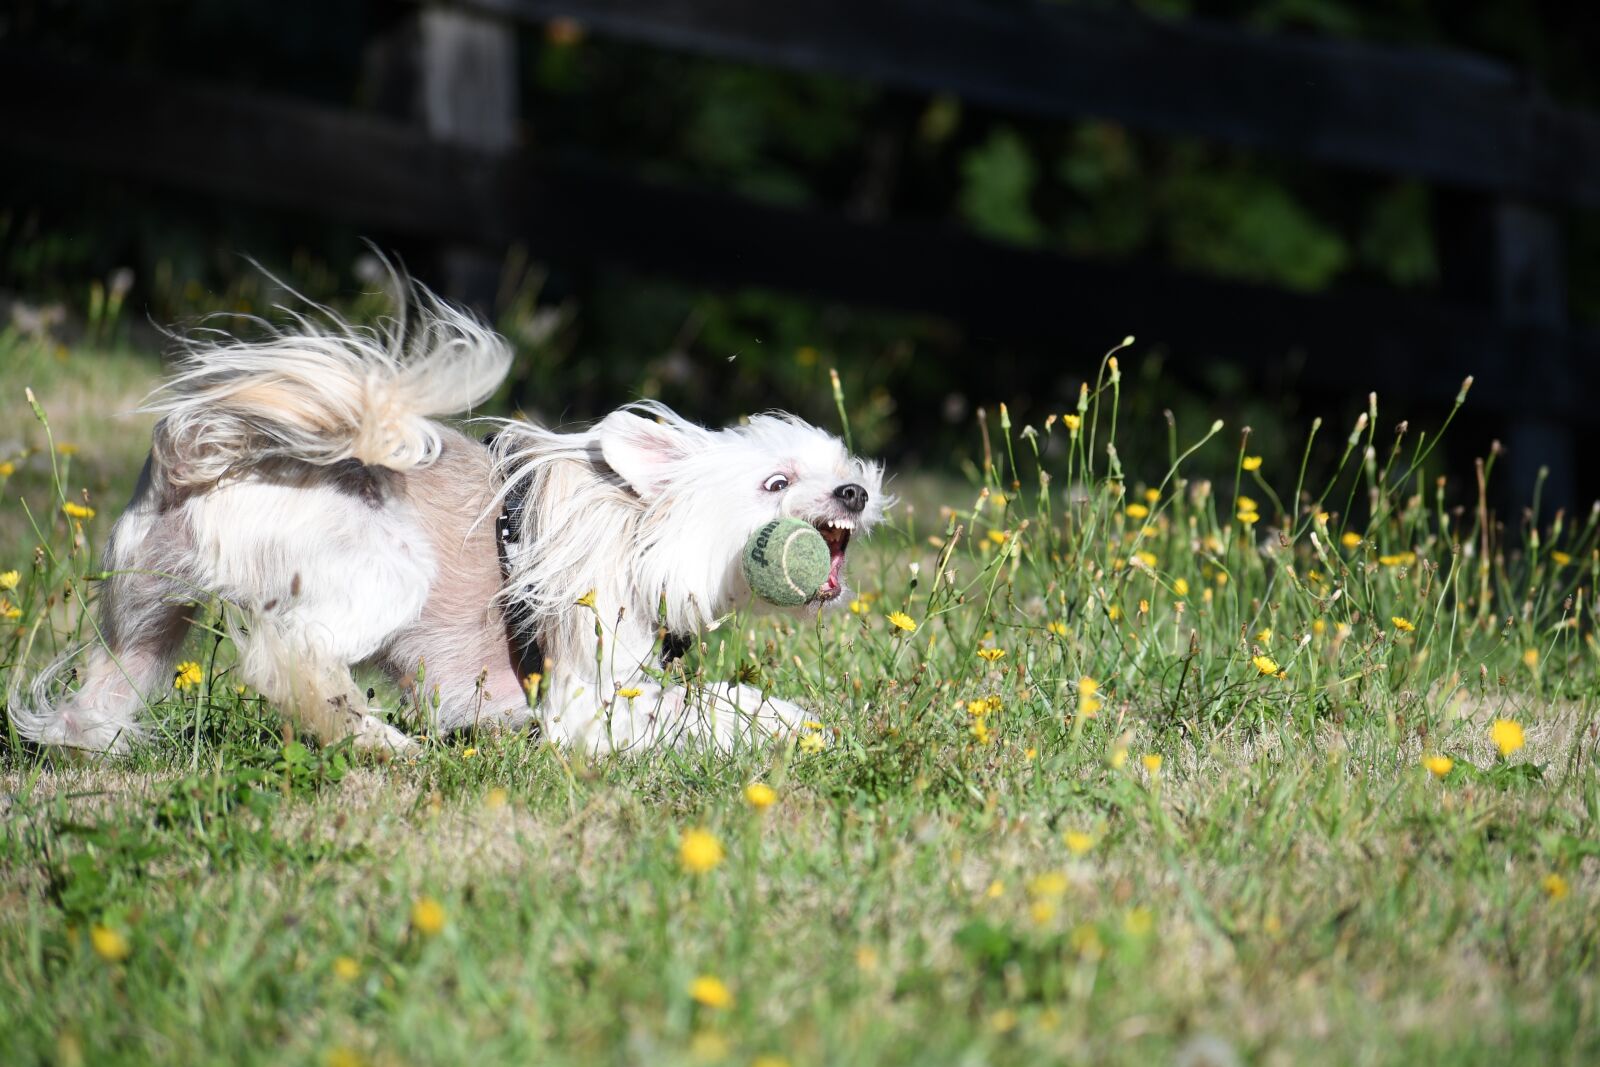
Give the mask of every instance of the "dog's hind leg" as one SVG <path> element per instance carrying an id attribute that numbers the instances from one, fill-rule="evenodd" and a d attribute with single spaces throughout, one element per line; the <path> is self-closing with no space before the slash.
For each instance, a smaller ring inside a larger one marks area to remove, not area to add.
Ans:
<path id="1" fill-rule="evenodd" d="M 7 713 L 21 735 L 39 743 L 95 751 L 122 752 L 143 735 L 140 719 L 146 703 L 164 691 L 191 620 L 193 589 L 183 578 L 190 544 L 185 526 L 173 513 L 159 511 L 148 460 L 130 506 L 114 526 L 102 560 L 109 575 L 99 586 L 94 635 L 88 643 L 60 658 L 35 679 L 28 694 L 11 693 Z M 83 654 L 78 690 L 52 703 L 53 685 Z"/>
<path id="2" fill-rule="evenodd" d="M 233 482 L 196 501 L 188 513 L 208 566 L 207 583 L 233 607 L 229 628 L 239 651 L 241 676 L 312 736 L 327 744 L 352 736 L 358 746 L 397 751 L 413 745 L 404 735 L 373 714 L 349 670 L 376 655 L 396 632 L 413 623 L 422 611 L 436 570 L 429 547 L 423 542 L 410 507 L 393 499 L 380 475 L 352 467 L 336 470 L 296 469 L 291 480 Z"/>
<path id="3" fill-rule="evenodd" d="M 415 747 L 414 742 L 372 712 L 352 676 L 344 656 L 318 639 L 316 631 L 274 618 L 257 616 L 233 628 L 233 636 L 240 653 L 240 676 L 288 716 L 295 725 L 326 745 L 351 737 L 358 747 L 384 752 L 401 752 Z"/>

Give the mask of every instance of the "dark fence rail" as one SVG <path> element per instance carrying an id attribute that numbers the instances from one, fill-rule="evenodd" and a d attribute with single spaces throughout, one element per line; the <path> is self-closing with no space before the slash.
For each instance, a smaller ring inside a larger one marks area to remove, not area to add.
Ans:
<path id="1" fill-rule="evenodd" d="M 1328 163 L 1410 175 L 1517 196 L 1600 203 L 1600 119 L 1555 106 L 1516 72 L 1495 62 L 1462 53 L 1263 34 L 1192 21 L 1166 21 L 1054 4 L 984 0 L 814 0 L 805 4 L 752 3 L 747 0 L 461 0 L 458 6 L 518 21 L 570 18 L 605 35 L 747 62 L 843 75 L 903 89 L 948 93 L 1000 109 L 1059 117 L 1100 116 L 1161 132 L 1186 134 L 1277 151 Z"/>

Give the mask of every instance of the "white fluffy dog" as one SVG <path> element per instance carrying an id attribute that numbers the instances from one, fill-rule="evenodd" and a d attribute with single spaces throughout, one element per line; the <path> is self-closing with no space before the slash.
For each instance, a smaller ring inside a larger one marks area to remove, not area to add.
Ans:
<path id="1" fill-rule="evenodd" d="M 421 722 L 431 730 L 538 725 L 546 739 L 599 752 L 697 739 L 724 746 L 796 724 L 801 710 L 745 686 L 685 687 L 663 670 L 668 651 L 750 599 L 739 561 L 748 532 L 777 515 L 808 519 L 829 540 L 833 570 L 817 601 L 838 598 L 847 544 L 881 517 L 881 468 L 850 456 L 839 440 L 791 416 L 760 415 L 733 429 L 710 431 L 649 403 L 619 410 L 582 433 L 557 433 L 520 422 L 505 422 L 487 447 L 432 419 L 468 410 L 491 395 L 511 365 L 503 340 L 420 290 L 408 329 L 405 314 L 377 329 L 352 328 L 328 314 L 251 342 L 213 333 L 189 340 L 177 371 L 147 407 L 162 416 L 134 496 L 106 546 L 97 628 L 76 691 L 52 704 L 53 681 L 75 658 L 69 653 L 9 702 L 9 716 L 22 735 L 45 744 L 119 752 L 142 737 L 141 712 L 166 688 L 197 602 L 220 597 L 239 656 L 239 676 L 324 743 L 352 735 L 360 746 L 401 751 L 413 743 L 370 708 L 351 667 L 375 664 L 398 682 Z M 544 675 L 533 700 L 523 689 L 533 669 Z"/>

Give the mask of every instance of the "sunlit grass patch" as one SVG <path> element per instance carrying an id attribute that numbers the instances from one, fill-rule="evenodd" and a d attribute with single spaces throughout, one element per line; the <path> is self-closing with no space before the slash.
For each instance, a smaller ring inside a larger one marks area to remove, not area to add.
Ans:
<path id="1" fill-rule="evenodd" d="M 129 759 L 103 764 L 4 743 L 0 795 L 0 1059 L 358 1063 L 627 1062 L 760 1064 L 1126 1062 L 1550 1062 L 1600 1053 L 1592 972 L 1600 939 L 1593 512 L 1520 528 L 1497 525 L 1476 482 L 1464 496 L 1438 474 L 1435 431 L 1380 434 L 1377 401 L 1349 428 L 1309 427 L 1304 456 L 1258 455 L 1242 428 L 1169 426 L 1165 469 L 1125 471 L 1117 450 L 1121 372 L 1114 352 L 1070 409 L 1023 427 L 1002 407 L 981 419 L 966 484 L 909 479 L 889 526 L 851 552 L 852 598 L 822 618 L 747 612 L 704 635 L 683 666 L 689 684 L 738 678 L 804 704 L 815 716 L 787 743 L 727 756 L 693 749 L 593 760 L 517 736 L 427 737 L 419 756 L 379 764 L 287 738 L 273 709 L 235 682 L 231 650 L 214 627 L 200 629 L 153 714 L 158 742 Z M 0 645 L 9 681 L 73 639 L 91 639 L 96 553 L 118 505 L 56 476 L 0 508 L 25 517 L 0 563 Z M 1332 435 L 1333 471 L 1313 480 L 1311 454 Z"/>

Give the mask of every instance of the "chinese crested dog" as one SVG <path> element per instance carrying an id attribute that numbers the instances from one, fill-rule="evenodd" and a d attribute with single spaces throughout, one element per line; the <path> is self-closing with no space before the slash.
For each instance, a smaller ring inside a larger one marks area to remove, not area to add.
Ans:
<path id="1" fill-rule="evenodd" d="M 761 414 L 734 428 L 711 431 L 647 402 L 618 410 L 584 432 L 560 433 L 509 420 L 484 444 L 434 420 L 483 403 L 510 369 L 510 351 L 497 335 L 419 289 L 411 314 L 366 330 L 320 314 L 251 342 L 210 334 L 187 339 L 175 373 L 145 408 L 161 416 L 137 489 L 106 545 L 95 642 L 62 658 L 8 703 L 19 733 L 40 743 L 119 752 L 142 738 L 144 705 L 165 690 L 198 604 L 217 597 L 239 654 L 239 677 L 324 743 L 352 736 L 358 746 L 402 751 L 414 743 L 370 705 L 351 668 L 374 664 L 399 683 L 414 720 L 432 730 L 536 725 L 546 739 L 598 752 L 698 740 L 725 747 L 797 725 L 802 710 L 743 685 L 687 686 L 664 668 L 674 651 L 751 598 L 739 561 L 748 532 L 774 516 L 795 516 L 814 523 L 831 547 L 831 574 L 812 606 L 840 597 L 847 546 L 882 515 L 881 468 L 850 455 L 838 439 L 791 416 Z M 77 690 L 54 701 L 56 678 L 82 656 Z"/>

